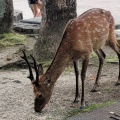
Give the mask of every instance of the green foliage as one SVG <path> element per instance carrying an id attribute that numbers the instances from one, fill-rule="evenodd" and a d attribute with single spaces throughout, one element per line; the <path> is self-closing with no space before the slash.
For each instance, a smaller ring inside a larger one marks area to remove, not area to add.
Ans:
<path id="1" fill-rule="evenodd" d="M 98 58 L 95 52 L 92 52 L 90 58 L 91 59 L 98 59 Z"/>
<path id="2" fill-rule="evenodd" d="M 105 102 L 97 104 L 93 104 L 89 106 L 82 110 L 80 111 L 83 112 L 88 112 L 95 109 L 107 106 L 111 105 L 115 102 L 113 101 L 109 101 Z"/>
<path id="3" fill-rule="evenodd" d="M 0 34 L 0 47 L 5 47 L 17 45 L 25 45 L 26 43 L 26 37 L 23 35 L 22 35 L 15 33 L 3 33 L 5 34 Z"/>
<path id="4" fill-rule="evenodd" d="M 52 61 L 50 60 L 43 62 L 43 68 L 47 69 L 50 65 Z"/>
<path id="5" fill-rule="evenodd" d="M 65 74 L 71 74 L 69 73 L 74 72 L 74 69 L 73 64 L 72 66 L 67 66 L 65 69 Z"/>
<path id="6" fill-rule="evenodd" d="M 76 108 L 72 108 L 65 116 L 64 120 L 65 120 L 69 117 L 71 117 L 81 113 L 89 112 L 96 109 L 103 107 L 109 106 L 115 103 L 114 101 L 109 101 L 105 102 L 97 104 L 93 104 L 88 106 L 83 109 Z"/>
<path id="7" fill-rule="evenodd" d="M 116 54 L 107 54 L 105 59 L 105 63 L 118 63 L 118 58 Z M 96 54 L 97 53 L 93 52 L 92 53 L 90 57 L 91 61 L 90 60 L 91 64 L 95 64 L 98 63 L 99 59 Z"/>
<path id="8" fill-rule="evenodd" d="M 117 55 L 113 55 L 115 54 L 111 55 L 110 55 L 106 57 L 105 62 L 110 63 L 114 63 L 118 62 L 118 58 Z"/>

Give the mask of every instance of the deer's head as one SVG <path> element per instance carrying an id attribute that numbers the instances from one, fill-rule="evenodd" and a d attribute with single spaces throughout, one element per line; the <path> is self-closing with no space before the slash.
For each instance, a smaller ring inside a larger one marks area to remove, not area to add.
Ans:
<path id="1" fill-rule="evenodd" d="M 33 86 L 33 90 L 35 95 L 34 106 L 35 111 L 37 112 L 41 112 L 41 111 L 49 101 L 51 96 L 52 90 L 51 86 L 50 85 L 50 79 L 49 75 L 43 75 L 43 68 L 41 64 L 40 64 L 37 66 L 36 62 L 33 56 L 31 55 L 30 55 L 33 60 L 34 64 L 33 69 L 34 69 L 36 74 L 36 78 L 34 78 L 31 66 L 28 60 L 24 51 L 23 52 L 24 57 L 23 55 L 22 57 L 26 62 L 28 66 L 30 75 L 27 77 L 30 79 Z"/>

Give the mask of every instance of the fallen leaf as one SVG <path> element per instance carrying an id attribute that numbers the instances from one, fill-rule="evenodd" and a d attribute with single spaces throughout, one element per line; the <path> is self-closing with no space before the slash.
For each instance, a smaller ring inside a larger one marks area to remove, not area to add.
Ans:
<path id="1" fill-rule="evenodd" d="M 89 79 L 92 80 L 94 80 L 96 78 L 92 75 L 90 75 Z"/>

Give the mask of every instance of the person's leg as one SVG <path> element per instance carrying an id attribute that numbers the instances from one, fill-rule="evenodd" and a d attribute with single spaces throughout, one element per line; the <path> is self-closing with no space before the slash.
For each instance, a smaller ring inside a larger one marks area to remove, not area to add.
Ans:
<path id="1" fill-rule="evenodd" d="M 37 5 L 38 4 L 33 4 L 34 12 L 34 17 L 38 17 L 37 16 L 39 12 Z"/>
<path id="2" fill-rule="evenodd" d="M 29 7 L 30 7 L 34 17 L 36 17 L 38 15 L 39 11 L 36 3 L 31 0 L 28 0 Z M 36 0 L 36 1 L 37 1 L 38 0 Z"/>
<path id="3" fill-rule="evenodd" d="M 39 9 L 39 13 L 38 11 L 37 17 L 41 16 L 42 8 L 42 2 L 39 0 L 37 2 L 37 6 Z"/>
<path id="4" fill-rule="evenodd" d="M 35 17 L 35 13 L 34 4 L 31 4 L 31 9 L 34 17 Z"/>

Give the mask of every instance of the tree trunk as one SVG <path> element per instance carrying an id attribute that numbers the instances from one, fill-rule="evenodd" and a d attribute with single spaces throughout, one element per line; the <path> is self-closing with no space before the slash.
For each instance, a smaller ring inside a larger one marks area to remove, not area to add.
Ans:
<path id="1" fill-rule="evenodd" d="M 11 32 L 13 24 L 13 1 L 11 0 L 0 0 L 0 33 L 4 33 Z"/>
<path id="2" fill-rule="evenodd" d="M 55 54 L 56 50 L 57 49 L 62 37 L 63 30 L 65 26 L 65 25 L 69 19 L 75 18 L 77 14 L 76 13 L 76 0 L 42 0 L 43 5 L 42 6 L 42 22 L 41 24 L 39 38 L 35 46 L 34 50 L 34 54 L 37 59 L 42 60 L 53 58 L 54 54 Z"/>

